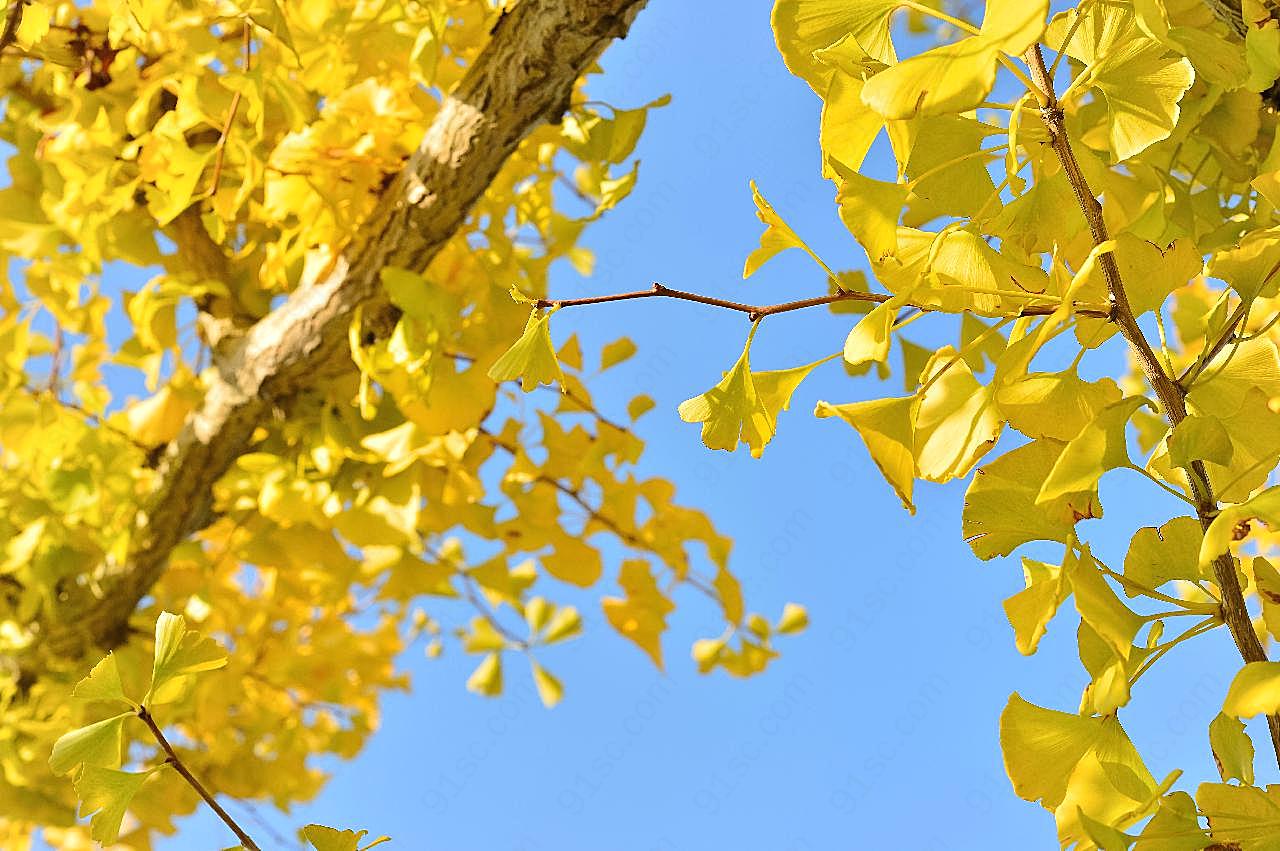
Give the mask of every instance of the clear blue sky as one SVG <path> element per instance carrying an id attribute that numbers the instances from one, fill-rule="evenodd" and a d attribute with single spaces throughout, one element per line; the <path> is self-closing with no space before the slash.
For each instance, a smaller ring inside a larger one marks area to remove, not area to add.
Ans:
<path id="1" fill-rule="evenodd" d="M 695 594 L 684 595 L 666 644 L 669 665 L 665 676 L 603 623 L 593 596 L 583 598 L 590 633 L 545 658 L 568 688 L 562 706 L 544 711 L 518 666 L 510 667 L 508 696 L 486 701 L 462 686 L 474 660 L 451 648 L 442 661 L 405 658 L 415 691 L 387 697 L 383 727 L 356 761 L 334 765 L 334 778 L 317 801 L 285 817 L 258 810 L 285 835 L 308 820 L 392 835 L 395 848 L 461 851 L 678 851 L 727 848 L 808 851 L 870 847 L 935 849 L 1056 848 L 1051 815 L 1015 797 L 1002 769 L 997 716 L 1014 689 L 1034 702 L 1073 711 L 1086 678 L 1075 654 L 1073 613 L 1060 613 L 1036 657 L 1018 656 L 1000 601 L 1022 587 L 1017 559 L 977 562 L 960 536 L 963 485 L 920 487 L 916 517 L 904 513 L 850 428 L 810 417 L 816 398 L 839 402 L 873 395 L 877 387 L 830 364 L 803 385 L 763 459 L 707 451 L 675 412 L 678 402 L 712 385 L 737 356 L 748 328 L 743 317 L 681 303 L 653 301 L 561 313 L 554 329 L 597 345 L 626 333 L 640 344 L 640 355 L 592 385 L 604 407 L 619 413 L 632 394 L 647 391 L 659 402 L 638 428 L 649 444 L 642 470 L 674 479 L 684 501 L 703 507 L 735 541 L 734 565 L 755 608 L 774 616 L 788 599 L 808 605 L 813 627 L 784 643 L 782 659 L 750 682 L 697 674 L 687 654 L 690 641 L 714 628 L 715 613 Z M 654 115 L 638 151 L 643 163 L 636 193 L 588 233 L 599 271 L 588 281 L 561 267 L 552 282 L 563 297 L 646 287 L 651 281 L 749 301 L 772 302 L 824 292 L 822 277 L 800 253 L 780 257 L 746 283 L 740 270 L 760 231 L 747 185 L 754 178 L 785 218 L 835 265 L 861 267 L 865 258 L 836 218 L 832 186 L 819 177 L 818 99 L 784 68 L 771 39 L 768 0 L 652 0 L 625 41 L 609 48 L 591 96 L 625 107 L 671 92 L 674 102 Z M 1198 780 L 1212 777 L 1206 730 L 1236 663 L 1226 632 L 1178 649 L 1144 682 L 1123 718 L 1158 779 L 1176 767 Z M 757 336 L 752 365 L 775 369 L 808 362 L 838 349 L 851 320 L 811 312 L 771 319 Z M 1120 562 L 1131 530 L 1175 515 L 1177 505 L 1122 472 L 1103 481 L 1107 519 L 1086 526 L 1101 556 Z M 203 813 L 160 849 L 209 849 L 231 842 L 219 823 Z M 916 322 L 917 337 L 954 338 L 954 319 Z M 1112 347 L 1086 368 L 1115 371 L 1120 363 Z M 1277 780 L 1260 758 L 1259 784 Z M 270 835 L 245 822 L 269 846 Z"/>

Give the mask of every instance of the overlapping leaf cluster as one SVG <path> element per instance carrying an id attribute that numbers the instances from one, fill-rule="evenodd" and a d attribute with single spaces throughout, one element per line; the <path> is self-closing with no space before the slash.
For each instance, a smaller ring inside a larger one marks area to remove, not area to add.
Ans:
<path id="1" fill-rule="evenodd" d="M 562 122 L 539 127 L 521 144 L 459 231 L 426 269 L 387 268 L 381 282 L 401 316 L 386 336 L 351 334 L 353 377 L 320 381 L 258 424 L 253 446 L 218 483 L 201 533 L 179 546 L 131 624 L 122 624 L 113 664 L 134 668 L 151 653 L 150 623 L 161 609 L 176 611 L 230 648 L 231 689 L 197 683 L 166 709 L 197 757 L 200 776 L 217 792 L 285 807 L 315 795 L 325 780 L 312 758 L 355 755 L 378 722 L 379 695 L 409 685 L 394 663 L 407 648 L 477 654 L 472 690 L 498 695 L 510 660 L 525 654 L 543 702 L 554 705 L 562 691 L 543 651 L 580 633 L 583 617 L 559 598 L 565 585 L 602 589 L 604 619 L 661 666 L 667 621 L 683 588 L 705 593 L 724 614 L 726 634 L 698 646 L 697 665 L 751 675 L 770 662 L 774 626 L 747 613 L 728 563 L 730 545 L 701 513 L 678 504 L 671 483 L 638 473 L 642 444 L 625 421 L 598 412 L 582 378 L 629 358 L 635 346 L 622 339 L 596 357 L 571 340 L 555 352 L 536 318 L 514 356 L 527 383 L 553 379 L 559 389 L 524 407 L 487 374 L 526 321 L 527 308 L 509 298 L 545 295 L 549 267 L 563 259 L 585 273 L 593 258 L 577 241 L 586 227 L 628 194 L 638 175 L 633 151 L 653 104 L 614 110 L 579 92 Z M 199 411 L 213 368 L 236 360 L 240 336 L 300 285 L 333 266 L 490 34 L 504 4 L 483 0 L 294 3 L 271 0 L 34 0 L 24 4 L 15 42 L 0 57 L 0 103 L 8 180 L 0 195 L 0 668 L 0 845 L 23 848 L 37 829 L 62 848 L 87 841 L 71 783 L 51 772 L 46 758 L 59 734 L 92 719 L 69 695 L 93 659 L 63 658 L 37 628 L 72 599 L 93 599 L 117 573 L 147 520 L 142 513 L 166 446 Z M 124 817 L 123 847 L 142 847 L 198 803 L 180 784 L 140 783 Z M 778 628 L 798 629 L 804 617 L 789 610 Z M 628 408 L 632 421 L 652 405 L 642 396 Z"/>
<path id="2" fill-rule="evenodd" d="M 999 724 L 1006 767 L 1016 793 L 1053 811 L 1062 845 L 1084 848 L 1273 848 L 1280 831 L 1280 787 L 1255 787 L 1253 741 L 1240 719 L 1280 712 L 1280 663 L 1263 661 L 1257 637 L 1280 640 L 1280 575 L 1267 556 L 1280 542 L 1280 489 L 1269 487 L 1280 459 L 1280 181 L 1280 127 L 1273 100 L 1280 69 L 1280 15 L 1265 3 L 1203 3 L 1198 0 L 1087 0 L 1052 14 L 1047 0 L 987 0 L 980 22 L 906 0 L 776 0 L 772 24 L 783 61 L 821 97 L 823 171 L 835 184 L 839 215 L 867 257 L 876 288 L 827 266 L 753 186 L 764 235 L 744 267 L 748 277 L 783 249 L 800 248 L 818 263 L 817 298 L 750 310 L 757 318 L 741 358 L 715 387 L 680 407 L 711 449 L 763 451 L 796 387 L 817 364 L 772 372 L 751 371 L 750 343 L 769 331 L 770 312 L 828 304 L 863 308 L 840 352 L 849 373 L 901 371 L 906 394 L 817 406 L 816 413 L 851 425 L 903 505 L 913 512 L 917 484 L 969 477 L 961 531 L 977 557 L 988 560 L 1021 552 L 1025 589 L 1004 602 L 1017 648 L 1032 654 L 1048 628 L 1076 629 L 1084 685 L 1079 707 L 1046 708 L 1013 694 Z M 1180 643 L 1211 633 L 1225 637 L 1227 623 L 1246 661 L 1204 732 L 1222 776 L 1182 791 L 1180 766 L 1147 766 L 1120 722 L 1141 677 Z M 1102 552 L 1089 541 L 1104 512 L 1098 486 L 1103 477 L 1127 475 L 1168 505 L 1168 523 L 1134 531 L 1127 552 Z M 931 46 L 895 35 L 895 15 L 904 9 L 938 36 Z M 1251 628 L 1241 585 L 1259 597 L 1262 614 Z M 883 143 L 895 167 L 880 171 L 871 150 Z M 1127 346 L 1133 367 L 1114 359 Z"/>

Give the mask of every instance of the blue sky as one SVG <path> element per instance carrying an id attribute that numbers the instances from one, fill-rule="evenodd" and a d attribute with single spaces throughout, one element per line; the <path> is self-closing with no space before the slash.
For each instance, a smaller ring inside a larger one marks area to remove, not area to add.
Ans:
<path id="1" fill-rule="evenodd" d="M 560 338 L 575 330 L 591 346 L 628 334 L 641 346 L 639 355 L 591 385 L 604 409 L 619 412 L 636 392 L 650 393 L 659 404 L 638 426 L 649 447 L 641 469 L 676 481 L 683 501 L 704 508 L 736 542 L 733 563 L 753 608 L 774 617 L 789 599 L 808 605 L 813 627 L 782 644 L 783 658 L 750 682 L 696 674 L 688 643 L 715 629 L 715 613 L 697 594 L 684 594 L 666 643 L 666 674 L 604 625 L 593 595 L 584 599 L 589 635 L 544 657 L 566 686 L 566 700 L 553 711 L 543 710 L 518 666 L 510 666 L 508 695 L 487 701 L 462 686 L 474 661 L 452 648 L 439 662 L 409 654 L 414 693 L 387 697 L 383 727 L 356 761 L 334 765 L 334 778 L 320 798 L 286 817 L 258 810 L 281 834 L 309 821 L 390 834 L 397 848 L 503 851 L 678 851 L 719 848 L 807 851 L 880 846 L 931 849 L 1054 847 L 1051 815 L 1015 797 L 1003 771 L 997 735 L 999 714 L 1012 690 L 1039 704 L 1073 711 L 1086 680 L 1075 653 L 1073 613 L 1060 613 L 1036 657 L 1019 657 L 1000 601 L 1023 587 L 1017 559 L 977 562 L 960 535 L 963 484 L 920 487 L 916 517 L 905 514 L 850 428 L 809 415 L 817 398 L 838 402 L 901 391 L 846 377 L 836 362 L 821 369 L 801 387 L 763 458 L 707 451 L 674 411 L 679 402 L 710 387 L 739 354 L 748 327 L 744 317 L 690 304 L 651 300 L 560 313 L 552 327 Z M 635 194 L 588 231 L 598 270 L 588 281 L 564 265 L 553 277 L 553 294 L 564 297 L 643 288 L 651 282 L 753 302 L 773 302 L 825 292 L 822 274 L 798 251 L 777 258 L 751 281 L 741 281 L 742 263 L 761 233 L 748 188 L 750 178 L 815 249 L 838 268 L 864 267 L 866 260 L 836 217 L 833 186 L 820 178 L 817 99 L 803 82 L 788 75 L 772 43 L 768 0 L 653 0 L 625 41 L 610 48 L 590 94 L 619 106 L 636 106 L 670 91 L 673 104 L 654 113 L 638 151 L 643 163 Z M 1213 776 L 1205 732 L 1237 663 L 1227 634 L 1220 632 L 1174 652 L 1147 678 L 1122 718 L 1158 778 L 1179 767 L 1196 780 Z M 769 319 L 755 338 L 753 366 L 783 369 L 837 351 L 852 320 L 811 311 Z M 1179 506 L 1123 471 L 1103 481 L 1107 519 L 1087 528 L 1100 556 L 1119 563 L 1132 530 L 1173 517 Z M 203 812 L 160 849 L 209 849 L 232 841 L 217 821 Z M 955 340 L 957 321 L 943 317 L 915 323 L 917 339 Z M 1122 364 L 1113 345 L 1084 363 L 1093 372 L 1115 372 Z M 268 847 L 272 836 L 248 817 L 243 824 Z M 1260 758 L 1259 784 L 1276 780 Z"/>

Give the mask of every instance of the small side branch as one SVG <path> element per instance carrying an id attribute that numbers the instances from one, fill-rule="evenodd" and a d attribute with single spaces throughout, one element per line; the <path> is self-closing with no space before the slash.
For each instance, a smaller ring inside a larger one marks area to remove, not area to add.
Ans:
<path id="1" fill-rule="evenodd" d="M 889 301 L 893 295 L 858 291 L 841 291 L 823 296 L 768 305 L 753 305 L 671 288 L 655 282 L 650 289 L 621 293 L 560 300 L 540 299 L 534 303 L 537 308 L 565 308 L 649 298 L 668 298 L 698 303 L 743 313 L 753 322 L 763 317 L 848 301 L 858 301 L 879 304 Z M 1051 315 L 1057 309 L 1057 305 L 1029 305 L 1011 314 L 1005 318 Z M 1112 310 L 1097 308 L 1080 308 L 1074 311 L 1079 315 L 1112 320 Z M 904 304 L 921 312 L 939 312 L 939 307 L 909 303 Z M 1032 300 L 1037 295 L 1028 293 L 1026 297 Z"/>
<path id="2" fill-rule="evenodd" d="M 178 756 L 147 709 L 143 707 L 138 710 L 137 715 L 147 726 L 160 746 L 167 756 L 166 763 L 171 765 L 231 830 L 247 851 L 261 851 L 260 847 L 256 844 L 190 771 Z"/>

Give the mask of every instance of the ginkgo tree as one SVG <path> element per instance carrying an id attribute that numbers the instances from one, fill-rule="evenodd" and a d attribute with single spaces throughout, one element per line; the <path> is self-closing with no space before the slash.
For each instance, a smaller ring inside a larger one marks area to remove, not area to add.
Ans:
<path id="1" fill-rule="evenodd" d="M 1280 131 L 1275 94 L 1280 76 L 1280 11 L 1259 0 L 1085 0 L 1058 11 L 1045 0 L 988 0 L 979 11 L 903 0 L 776 0 L 771 19 L 782 61 L 821 98 L 822 173 L 834 183 L 838 216 L 867 257 L 870 273 L 832 269 L 752 186 L 764 234 L 743 268 L 749 278 L 780 251 L 800 249 L 816 263 L 812 298 L 753 305 L 663 286 L 617 294 L 535 301 L 525 336 L 490 375 L 535 385 L 556 375 L 550 322 L 571 328 L 570 308 L 660 297 L 744 313 L 751 323 L 742 354 L 711 389 L 679 406 L 710 449 L 765 451 L 798 384 L 825 362 L 840 360 L 851 374 L 900 372 L 906 392 L 857 402 L 818 402 L 815 416 L 843 421 L 859 437 L 895 495 L 911 513 L 917 481 L 944 482 L 970 477 L 960 531 L 979 560 L 1018 556 L 1026 588 L 1003 602 L 1016 648 L 1032 655 L 1053 620 L 1072 607 L 1085 686 L 1078 706 L 1042 707 L 1012 693 L 998 725 L 1006 770 L 1015 793 L 1052 811 L 1064 848 L 1275 848 L 1280 837 L 1280 786 L 1255 786 L 1255 741 L 1243 721 L 1265 715 L 1266 750 L 1280 763 L 1280 662 L 1269 661 L 1264 643 L 1280 637 L 1280 486 L 1272 486 L 1280 457 Z M 1129 703 L 1142 700 L 1141 679 L 1154 665 L 1177 665 L 1176 646 L 1222 631 L 1230 634 L 1242 665 L 1203 731 L 1220 776 L 1184 778 L 1181 766 L 1148 766 L 1121 723 Z M 856 314 L 841 348 L 823 362 L 757 372 L 750 351 L 775 314 L 826 308 Z M 1159 527 L 1130 528 L 1127 552 L 1107 552 L 1095 536 L 1103 510 L 1098 484 L 1123 469 L 1183 508 Z M 894 26 L 900 11 L 935 40 L 908 56 Z M 1079 367 L 1086 360 L 1114 376 L 1086 381 Z M 1128 363 L 1111 363 L 1108 342 L 1118 337 Z M 869 156 L 881 139 L 891 157 Z"/>
<path id="2" fill-rule="evenodd" d="M 202 803 L 212 806 L 245 849 L 258 846 L 216 803 L 219 795 L 286 808 L 314 797 L 326 780 L 316 758 L 355 756 L 376 726 L 381 695 L 410 686 L 396 664 L 405 651 L 471 654 L 470 690 L 495 697 L 513 677 L 529 678 L 548 707 L 562 699 L 556 652 L 584 629 L 568 592 L 598 588 L 605 621 L 661 668 L 672 656 L 662 637 L 680 599 L 709 603 L 724 621 L 697 647 L 697 667 L 751 676 L 771 663 L 777 637 L 805 627 L 803 608 L 753 614 L 729 565 L 731 545 L 702 512 L 679 504 L 672 483 L 636 471 L 643 444 L 631 424 L 653 404 L 641 395 L 623 413 L 598 409 L 583 379 L 635 354 L 626 338 L 592 353 L 571 337 L 545 358 L 549 322 L 509 295 L 540 299 L 557 263 L 591 271 L 581 234 L 629 193 L 638 177 L 635 145 L 659 99 L 602 105 L 586 89 L 602 50 L 626 33 L 643 0 L 96 0 L 8 0 L 0 27 L 0 131 L 7 167 L 0 198 L 0 846 L 145 847 Z M 352 829 L 311 825 L 302 834 L 319 851 L 357 851 L 377 842 Z M 520 363 L 526 388 L 550 378 L 559 388 L 533 405 L 515 404 L 519 386 L 487 377 L 493 365 Z M 524 328 L 524 349 L 502 356 Z"/>
<path id="3" fill-rule="evenodd" d="M 1004 602 L 1016 648 L 1031 655 L 1054 620 L 1074 608 L 1084 688 L 1078 706 L 1039 707 L 1013 692 L 998 725 L 1012 791 L 1052 811 L 1060 843 L 1083 848 L 1272 848 L 1280 831 L 1280 790 L 1255 785 L 1255 740 L 1243 720 L 1262 715 L 1280 761 L 1280 665 L 1263 645 L 1280 635 L 1280 492 L 1269 486 L 1280 458 L 1279 14 L 1259 0 L 1085 0 L 1058 12 L 1045 0 L 990 0 L 978 10 L 900 0 L 776 0 L 772 21 L 782 61 L 821 98 L 822 172 L 835 186 L 836 213 L 866 253 L 870 275 L 829 266 L 753 187 L 764 232 L 743 273 L 755 276 L 778 252 L 801 249 L 815 261 L 813 297 L 754 305 L 668 287 L 551 299 L 547 271 L 558 259 L 589 269 L 580 234 L 628 193 L 638 174 L 630 159 L 653 102 L 600 107 L 581 83 L 608 40 L 624 34 L 640 0 L 520 0 L 294 4 L 277 0 L 101 0 L 96 4 L 10 0 L 0 41 L 10 179 L 0 209 L 2 340 L 0 698 L 5 842 L 22 848 L 35 831 L 68 848 L 89 837 L 136 848 L 217 793 L 286 804 L 313 796 L 323 781 L 308 757 L 353 754 L 376 724 L 379 693 L 404 686 L 393 661 L 413 641 L 438 654 L 448 636 L 479 660 L 468 687 L 497 695 L 512 654 L 524 654 L 542 700 L 554 705 L 563 687 L 545 665 L 546 649 L 580 632 L 579 613 L 555 601 L 556 584 L 620 587 L 601 602 L 606 621 L 663 665 L 662 634 L 682 587 L 706 595 L 722 610 L 726 631 L 692 646 L 698 669 L 755 674 L 775 656 L 774 638 L 805 626 L 803 608 L 751 615 L 728 565 L 730 545 L 701 513 L 677 504 L 670 483 L 634 474 L 642 444 L 629 424 L 596 408 L 582 377 L 635 351 L 624 339 L 589 359 L 570 330 L 580 309 L 653 297 L 740 312 L 751 322 L 739 358 L 678 409 L 711 449 L 765 451 L 800 384 L 818 368 L 901 375 L 905 391 L 861 402 L 818 402 L 815 414 L 847 425 L 831 439 L 860 439 L 902 506 L 913 513 L 916 484 L 970 478 L 960 530 L 979 560 L 1018 556 L 1026 588 Z M 1179 644 L 1227 632 L 1242 664 L 1203 732 L 1220 776 L 1185 778 L 1179 766 L 1148 766 L 1121 722 L 1147 670 L 1177 663 Z M 750 354 L 776 314 L 826 308 L 849 315 L 849 332 L 823 361 L 761 371 Z M 1099 483 L 1121 470 L 1185 507 L 1158 527 L 1132 528 L 1126 552 L 1104 551 Z M 362 832 L 308 825 L 303 836 L 317 849 L 368 847 Z M 139 290 L 115 294 L 101 275 L 108 262 L 149 270 Z M 910 56 L 895 27 L 903 17 L 937 38 Z M 118 400 L 108 379 L 122 369 L 140 377 L 144 394 Z M 1108 379 L 1081 376 L 1121 344 L 1129 357 Z M 469 606 L 464 624 L 442 623 L 434 598 Z M 118 345 L 106 330 L 112 316 L 131 330 Z M 893 158 L 885 171 L 869 151 L 881 140 Z M 549 386 L 528 409 L 504 402 Z M 927 322 L 954 342 L 925 346 Z M 627 408 L 633 421 L 653 405 L 639 396 Z M 607 541 L 629 554 L 605 566 Z"/>

